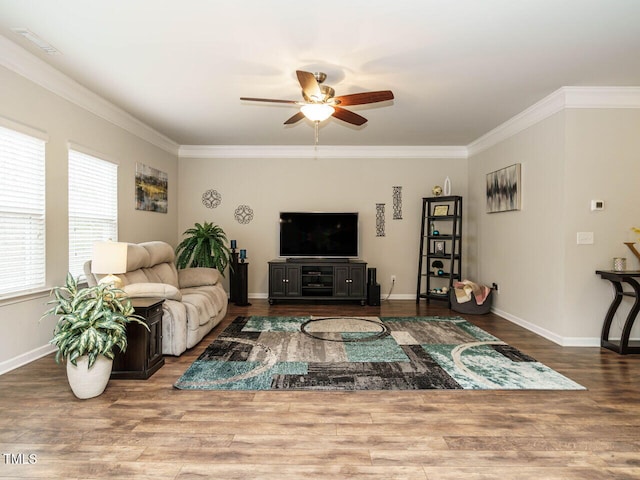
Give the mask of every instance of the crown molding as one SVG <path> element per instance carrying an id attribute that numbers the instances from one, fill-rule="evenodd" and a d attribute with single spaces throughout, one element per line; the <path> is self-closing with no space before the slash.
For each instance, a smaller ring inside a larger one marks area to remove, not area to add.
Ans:
<path id="1" fill-rule="evenodd" d="M 469 157 L 474 155 L 511 137 L 562 110 L 572 108 L 640 108 L 640 87 L 562 87 L 520 113 L 471 143 L 467 146 Z"/>
<path id="2" fill-rule="evenodd" d="M 57 95 L 71 102 L 152 144 L 172 154 L 177 155 L 179 147 L 177 143 L 153 129 L 130 114 L 101 97 L 0 34 L 0 64 Z"/>
<path id="3" fill-rule="evenodd" d="M 364 158 L 425 158 L 456 158 L 467 159 L 467 148 L 463 146 L 331 146 L 327 145 L 313 146 L 298 146 L 254 145 L 250 146 L 240 145 L 182 145 L 179 149 L 178 158 L 207 158 L 212 159 L 253 158 Z"/>
<path id="4" fill-rule="evenodd" d="M 640 87 L 564 87 L 561 89 L 565 95 L 565 108 L 640 108 Z"/>

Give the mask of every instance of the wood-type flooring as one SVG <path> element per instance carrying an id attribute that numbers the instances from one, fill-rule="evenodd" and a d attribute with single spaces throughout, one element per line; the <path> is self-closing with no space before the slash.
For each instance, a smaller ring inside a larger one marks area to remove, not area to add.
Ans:
<path id="1" fill-rule="evenodd" d="M 376 307 L 353 305 L 270 305 L 264 300 L 253 300 L 250 308 L 231 305 L 225 319 L 200 344 L 179 357 L 166 357 L 166 364 L 148 380 L 111 380 L 103 396 L 88 400 L 77 400 L 69 390 L 63 366 L 55 365 L 53 354 L 0 376 L 0 479 L 229 479 L 301 480 L 330 479 L 422 479 L 437 480 L 470 479 L 569 480 L 640 479 L 640 355 L 621 356 L 599 348 L 563 348 L 495 315 L 465 316 L 468 320 L 584 386 L 587 391 L 439 391 L 273 392 L 179 391 L 171 386 L 228 323 L 238 315 L 456 315 L 439 305 L 393 300 Z"/>

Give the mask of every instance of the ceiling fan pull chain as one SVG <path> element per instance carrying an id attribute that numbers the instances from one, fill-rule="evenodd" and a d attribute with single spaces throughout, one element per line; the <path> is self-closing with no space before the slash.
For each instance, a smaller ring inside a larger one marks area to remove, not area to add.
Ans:
<path id="1" fill-rule="evenodd" d="M 319 121 L 315 121 L 314 123 L 315 137 L 315 141 L 314 145 L 316 146 L 318 145 L 319 135 Z"/>

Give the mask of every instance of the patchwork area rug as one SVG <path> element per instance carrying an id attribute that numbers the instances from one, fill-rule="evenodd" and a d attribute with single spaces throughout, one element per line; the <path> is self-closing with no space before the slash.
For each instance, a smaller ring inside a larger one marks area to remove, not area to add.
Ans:
<path id="1" fill-rule="evenodd" d="M 583 387 L 459 317 L 288 317 L 242 316 L 236 318 L 187 370 L 174 386 L 179 389 L 226 390 L 411 390 L 434 389 L 502 389 L 579 390 Z"/>

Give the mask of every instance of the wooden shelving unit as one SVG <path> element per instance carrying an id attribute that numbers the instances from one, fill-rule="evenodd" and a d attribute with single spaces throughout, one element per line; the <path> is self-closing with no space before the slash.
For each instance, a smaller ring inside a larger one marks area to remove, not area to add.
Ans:
<path id="1" fill-rule="evenodd" d="M 446 301 L 450 309 L 451 305 L 450 294 L 454 281 L 461 280 L 462 248 L 462 196 L 457 196 L 423 197 L 421 229 L 416 297 L 416 304 L 423 297 L 429 304 L 431 300 Z M 441 263 L 441 267 L 433 265 L 437 260 Z M 437 293 L 442 291 L 446 286 L 446 293 Z"/>

